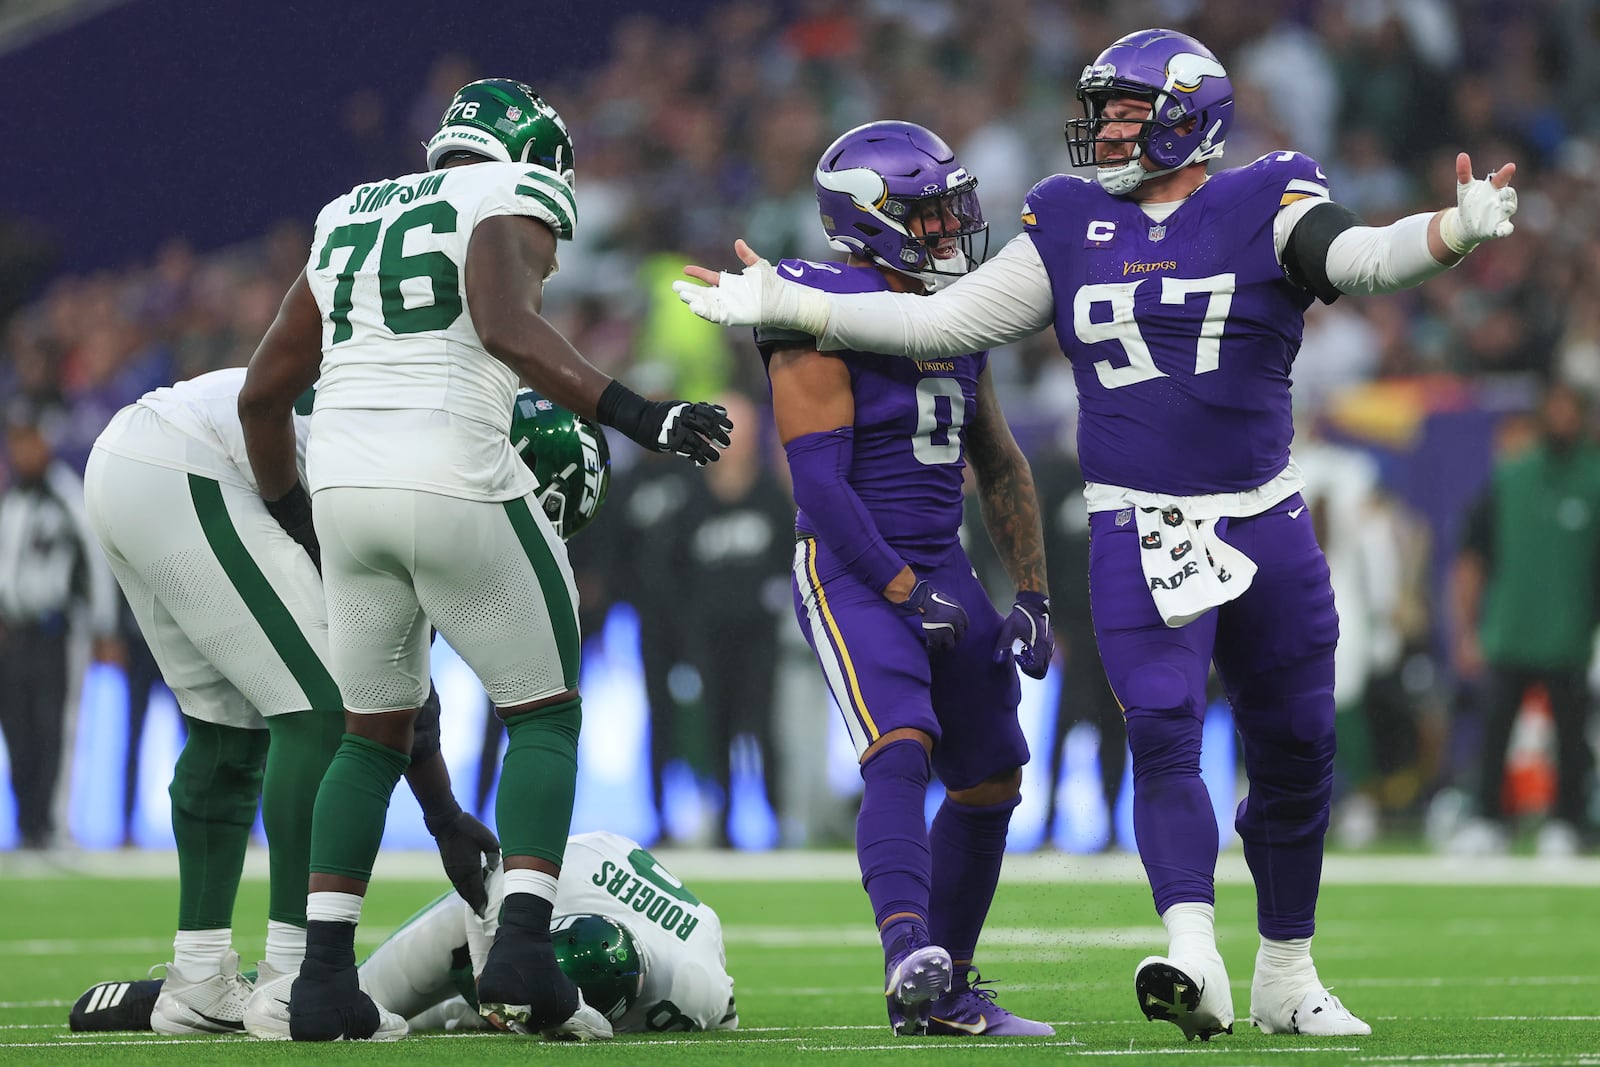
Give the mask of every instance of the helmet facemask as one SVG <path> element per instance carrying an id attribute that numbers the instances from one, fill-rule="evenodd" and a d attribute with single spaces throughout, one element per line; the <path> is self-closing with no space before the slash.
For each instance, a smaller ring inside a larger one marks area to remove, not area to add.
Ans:
<path id="1" fill-rule="evenodd" d="M 1159 29 L 1133 32 L 1115 43 L 1082 72 L 1076 92 L 1085 114 L 1064 124 L 1073 167 L 1094 166 L 1097 182 L 1112 195 L 1129 195 L 1145 181 L 1221 156 L 1232 113 L 1232 87 L 1224 69 L 1204 46 L 1186 35 Z M 1106 118 L 1104 112 L 1114 100 L 1140 100 L 1151 108 L 1143 119 Z M 1138 128 L 1133 136 L 1106 138 L 1100 134 L 1110 123 Z M 1113 162 L 1101 162 L 1100 145 L 1118 145 Z M 1145 167 L 1145 157 L 1155 166 Z"/>
<path id="2" fill-rule="evenodd" d="M 988 230 L 976 193 L 977 179 L 969 178 L 953 190 L 933 196 L 912 198 L 888 198 L 881 210 L 904 240 L 895 263 L 874 256 L 880 263 L 917 277 L 931 291 L 941 282 L 966 274 L 987 256 Z"/>
<path id="3" fill-rule="evenodd" d="M 845 133 L 825 151 L 813 175 L 822 221 L 832 247 L 918 279 L 928 291 L 968 272 L 986 256 L 988 227 L 976 194 L 977 180 L 958 164 L 948 146 L 928 130 L 907 122 L 887 121 L 867 124 Z"/>

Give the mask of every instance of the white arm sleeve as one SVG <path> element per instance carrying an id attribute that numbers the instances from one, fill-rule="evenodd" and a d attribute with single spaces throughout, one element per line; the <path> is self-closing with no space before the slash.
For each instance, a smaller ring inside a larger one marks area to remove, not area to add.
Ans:
<path id="1" fill-rule="evenodd" d="M 1341 292 L 1353 294 L 1389 293 L 1412 287 L 1450 268 L 1433 257 L 1428 246 L 1428 226 L 1435 212 L 1424 212 L 1405 217 L 1385 227 L 1355 226 L 1344 231 L 1332 240 L 1327 253 L 1325 269 L 1328 280 Z M 1329 201 L 1321 198 L 1309 198 L 1297 201 L 1281 209 L 1274 220 L 1274 239 L 1280 263 L 1294 228 L 1309 211 Z"/>
<path id="2" fill-rule="evenodd" d="M 914 358 L 957 356 L 1002 345 L 1037 333 L 1054 321 L 1053 293 L 1047 272 L 1029 235 L 1021 234 L 1011 240 L 997 255 L 951 285 L 929 295 L 878 293 L 832 295 L 829 299 L 830 313 L 826 327 L 817 337 L 821 351 L 850 350 L 899 354 Z"/>

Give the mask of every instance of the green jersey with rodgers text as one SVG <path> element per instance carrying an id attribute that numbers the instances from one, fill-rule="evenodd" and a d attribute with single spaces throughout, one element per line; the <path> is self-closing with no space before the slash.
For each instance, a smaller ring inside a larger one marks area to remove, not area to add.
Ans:
<path id="1" fill-rule="evenodd" d="M 332 486 L 411 488 L 474 500 L 499 501 L 527 495 L 536 483 L 507 438 L 518 375 L 483 348 L 466 301 L 465 264 L 472 233 L 483 220 L 500 215 L 525 215 L 542 221 L 559 237 L 570 237 L 576 212 L 571 188 L 556 173 L 532 164 L 484 162 L 367 183 L 332 201 L 320 213 L 305 275 L 322 315 L 322 362 L 308 463 L 311 492 Z"/>

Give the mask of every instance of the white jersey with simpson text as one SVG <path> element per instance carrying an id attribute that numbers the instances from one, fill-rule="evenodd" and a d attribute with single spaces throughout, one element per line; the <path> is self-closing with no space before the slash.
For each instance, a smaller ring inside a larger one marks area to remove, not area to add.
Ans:
<path id="1" fill-rule="evenodd" d="M 518 376 L 483 348 L 466 301 L 465 264 L 472 233 L 481 221 L 501 214 L 536 217 L 560 234 L 576 214 L 571 190 L 555 173 L 531 164 L 484 162 L 362 184 L 329 204 L 319 214 L 306 276 L 323 318 L 323 353 L 309 466 L 311 491 L 336 486 L 408 488 L 477 500 L 498 501 L 522 496 L 534 489 L 534 480 L 506 438 Z"/>

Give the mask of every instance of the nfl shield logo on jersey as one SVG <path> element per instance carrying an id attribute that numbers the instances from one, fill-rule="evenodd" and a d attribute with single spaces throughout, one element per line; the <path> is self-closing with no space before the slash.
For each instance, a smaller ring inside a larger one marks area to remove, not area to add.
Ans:
<path id="1" fill-rule="evenodd" d="M 1166 236 L 1167 228 L 1164 224 L 1150 226 L 1148 233 L 1149 240 L 1153 242 L 1160 242 Z"/>

